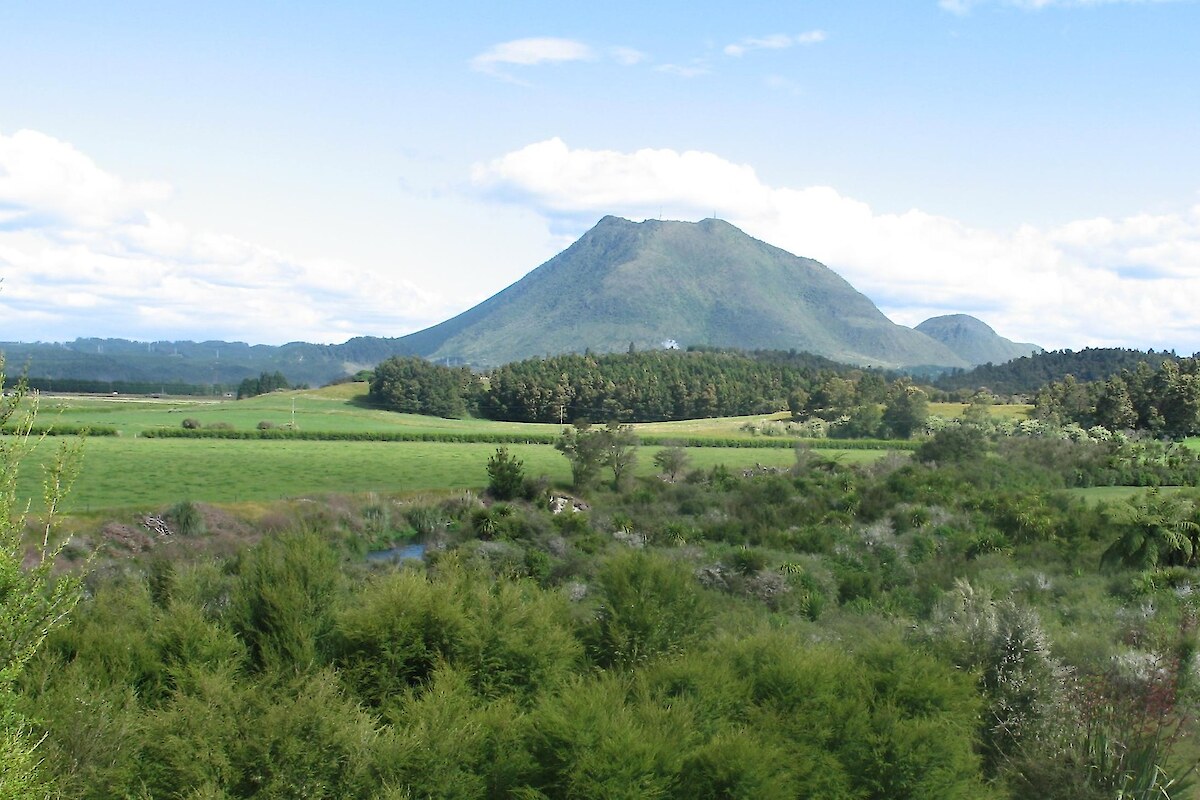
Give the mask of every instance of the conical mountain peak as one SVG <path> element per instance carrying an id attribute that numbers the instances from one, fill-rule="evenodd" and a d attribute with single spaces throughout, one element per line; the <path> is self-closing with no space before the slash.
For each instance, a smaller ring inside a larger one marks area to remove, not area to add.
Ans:
<path id="1" fill-rule="evenodd" d="M 640 223 L 607 215 L 572 245 L 506 289 L 456 317 L 404 338 L 405 345 L 428 357 L 487 366 L 553 353 L 657 348 L 669 343 L 751 349 L 802 349 L 845 362 L 882 366 L 928 365 L 965 366 L 965 362 L 939 342 L 888 320 L 867 298 L 825 266 L 756 240 L 724 220 L 707 219 L 696 222 L 649 220 Z"/>

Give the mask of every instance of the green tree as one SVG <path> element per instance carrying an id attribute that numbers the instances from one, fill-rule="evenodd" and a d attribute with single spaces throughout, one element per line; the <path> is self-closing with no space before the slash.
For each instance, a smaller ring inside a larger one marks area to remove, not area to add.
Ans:
<path id="1" fill-rule="evenodd" d="M 916 458 L 921 462 L 942 464 L 959 463 L 980 458 L 987 452 L 987 441 L 981 429 L 971 425 L 960 425 L 945 428 L 921 444 L 916 452 Z"/>
<path id="2" fill-rule="evenodd" d="M 639 443 L 638 437 L 631 426 L 610 422 L 602 432 L 604 450 L 603 463 L 611 469 L 613 476 L 613 489 L 620 490 L 628 481 L 637 465 L 637 447 Z"/>
<path id="3" fill-rule="evenodd" d="M 562 452 L 571 464 L 574 489 L 578 491 L 584 490 L 593 484 L 605 462 L 606 446 L 602 430 L 594 430 L 584 422 L 563 430 L 554 447 Z"/>
<path id="4" fill-rule="evenodd" d="M 391 357 L 376 367 L 370 386 L 369 395 L 373 401 L 392 411 L 452 418 L 466 417 L 468 411 L 466 399 L 469 387 L 474 380 L 468 370 L 451 368 L 435 364 L 418 357 Z"/>
<path id="5" fill-rule="evenodd" d="M 928 398 L 924 391 L 903 379 L 895 382 L 891 387 L 883 413 L 883 423 L 892 436 L 905 439 L 911 438 L 913 434 L 922 430 L 928 417 Z"/>
<path id="6" fill-rule="evenodd" d="M 524 478 L 523 462 L 510 454 L 506 447 L 499 447 L 494 454 L 488 461 L 486 469 L 489 477 L 488 492 L 495 498 L 499 500 L 510 500 L 518 496 L 522 489 Z"/>
<path id="7" fill-rule="evenodd" d="M 683 471 L 687 468 L 690 458 L 684 448 L 678 444 L 671 444 L 660 450 L 653 458 L 654 463 L 666 476 L 669 481 L 674 482 Z"/>
<path id="8" fill-rule="evenodd" d="M 246 378 L 239 385 L 237 392 L 237 398 L 242 399 L 272 392 L 291 388 L 290 384 L 284 375 L 280 372 L 268 373 L 263 371 L 258 378 Z"/>
<path id="9" fill-rule="evenodd" d="M 1119 530 L 1119 536 L 1101 555 L 1101 565 L 1108 567 L 1125 566 L 1137 569 L 1154 569 L 1161 566 L 1193 564 L 1197 557 L 1197 537 L 1200 532 L 1200 526 L 1195 519 L 1195 507 L 1187 500 L 1152 489 L 1144 496 L 1131 498 L 1129 504 L 1113 514 Z"/>
<path id="10" fill-rule="evenodd" d="M 982 429 L 990 428 L 992 424 L 990 409 L 992 402 L 992 396 L 986 392 L 978 392 L 971 396 L 969 404 L 963 413 L 962 424 Z"/>
<path id="11" fill-rule="evenodd" d="M 323 642 L 330 628 L 333 602 L 338 596 L 342 581 L 336 553 L 316 533 L 302 532 L 267 538 L 240 556 L 239 581 L 232 598 L 235 629 L 248 646 L 253 661 L 263 670 L 304 672 L 319 664 Z"/>
<path id="12" fill-rule="evenodd" d="M 833 376 L 827 379 L 812 395 L 809 400 L 809 407 L 815 412 L 827 419 L 834 418 L 841 416 L 849 412 L 856 402 L 857 394 L 855 383 L 850 379 Z"/>
<path id="13" fill-rule="evenodd" d="M 857 405 L 850 409 L 846 419 L 831 427 L 830 436 L 834 438 L 873 438 L 879 435 L 882 422 L 882 415 L 878 406 L 873 403 Z"/>
<path id="14" fill-rule="evenodd" d="M 985 704 L 985 712 L 982 719 L 982 754 L 989 773 L 994 775 L 1005 761 L 1025 745 L 1046 740 L 1057 733 L 1066 718 L 1066 670 L 1051 653 L 1050 643 L 1036 612 L 1011 599 L 995 600 L 989 591 L 973 586 L 964 579 L 957 579 L 953 589 L 934 611 L 928 636 L 961 669 L 975 673 Z"/>
<path id="15" fill-rule="evenodd" d="M 1182 438 L 1200 432 L 1200 376 L 1195 371 L 1196 360 L 1187 359 L 1180 362 L 1164 361 L 1155 381 L 1159 414 L 1162 419 L 1163 431 L 1166 435 L 1176 438 Z"/>
<path id="16" fill-rule="evenodd" d="M 806 413 L 806 409 L 810 400 L 810 394 L 802 388 L 796 386 L 788 395 L 788 406 L 793 420 L 802 420 Z"/>
<path id="17" fill-rule="evenodd" d="M 1119 431 L 1133 428 L 1137 422 L 1137 416 L 1126 382 L 1120 377 L 1114 376 L 1106 382 L 1097 400 L 1094 415 L 1096 423 L 1111 431 Z"/>

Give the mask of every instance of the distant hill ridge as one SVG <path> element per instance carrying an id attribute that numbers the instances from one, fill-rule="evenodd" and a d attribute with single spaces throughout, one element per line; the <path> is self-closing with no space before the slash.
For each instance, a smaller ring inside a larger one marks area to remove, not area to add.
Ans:
<path id="1" fill-rule="evenodd" d="M 121 339 L 79 339 L 65 343 L 0 343 L 0 352 L 4 352 L 9 378 L 14 378 L 27 366 L 30 377 L 55 380 L 236 386 L 241 380 L 267 372 L 280 371 L 294 384 L 320 385 L 370 367 L 393 355 L 412 355 L 411 351 L 396 338 L 356 337 L 336 346 L 297 342 L 276 346 L 220 341 L 172 341 L 140 342 Z"/>

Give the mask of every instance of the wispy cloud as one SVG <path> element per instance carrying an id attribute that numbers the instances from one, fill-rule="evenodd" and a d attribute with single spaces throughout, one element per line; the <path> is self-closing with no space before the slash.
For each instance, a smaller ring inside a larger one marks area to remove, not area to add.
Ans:
<path id="1" fill-rule="evenodd" d="M 503 75 L 501 68 L 507 66 L 533 66 L 542 64 L 592 60 L 596 57 L 591 47 L 581 42 L 569 39 L 549 37 L 533 37 L 514 40 L 497 44 L 471 59 L 471 65 L 476 70 L 495 75 Z"/>
<path id="2" fill-rule="evenodd" d="M 1001 5 L 1034 11 L 1050 8 L 1076 8 L 1118 5 L 1152 5 L 1181 2 L 1191 2 L 1195 0 L 939 0 L 938 5 L 944 10 L 962 16 L 970 13 L 973 8 L 986 5 Z"/>
<path id="3" fill-rule="evenodd" d="M 880 212 L 825 185 L 796 188 L 770 186 L 747 164 L 736 164 L 709 152 L 648 149 L 631 152 L 573 149 L 557 138 L 536 143 L 475 167 L 472 178 L 479 187 L 552 216 L 593 220 L 597 214 L 615 213 L 634 218 L 668 217 L 693 219 L 717 213 L 754 236 L 798 254 L 822 260 L 872 298 L 896 321 L 913 326 L 929 316 L 951 312 L 976 313 L 1005 336 L 1050 347 L 1113 345 L 1200 350 L 1200 325 L 1193 310 L 1200 287 L 1200 205 L 1173 214 L 1141 215 L 1123 219 L 1091 219 L 1051 228 L 1024 226 L 1008 233 L 977 228 L 951 218 L 914 209 L 898 214 Z"/>
<path id="4" fill-rule="evenodd" d="M 570 62 L 608 60 L 622 66 L 632 66 L 648 60 L 647 54 L 635 48 L 622 45 L 598 48 L 577 40 L 551 37 L 533 37 L 514 40 L 497 44 L 472 58 L 470 62 L 473 69 L 502 79 L 520 83 L 507 68 L 516 67 L 521 68 Z"/>
<path id="5" fill-rule="evenodd" d="M 817 29 L 794 35 L 780 33 L 759 37 L 746 37 L 736 42 L 725 46 L 723 50 L 726 56 L 739 57 L 748 52 L 758 50 L 777 50 L 786 49 L 796 46 L 814 45 L 825 41 L 828 37 L 825 31 Z"/>
<path id="6" fill-rule="evenodd" d="M 163 217 L 155 208 L 171 191 L 165 183 L 126 180 L 107 171 L 70 144 L 35 131 L 23 130 L 0 136 L 0 275 L 5 278 L 0 296 L 0 340 L 47 340 L 70 326 L 86 335 L 148 339 L 225 337 L 254 342 L 278 342 L 280 336 L 332 343 L 358 334 L 405 330 L 431 321 L 425 304 L 441 305 L 439 299 L 409 284 L 339 262 L 304 260 L 227 235 L 197 231 Z"/>
<path id="7" fill-rule="evenodd" d="M 634 48 L 623 46 L 616 46 L 608 49 L 609 56 L 617 63 L 624 66 L 631 66 L 647 60 L 648 55 Z"/>

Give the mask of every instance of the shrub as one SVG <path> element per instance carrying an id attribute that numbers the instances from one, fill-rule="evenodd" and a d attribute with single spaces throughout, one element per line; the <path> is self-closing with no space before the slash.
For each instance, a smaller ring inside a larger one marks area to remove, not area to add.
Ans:
<path id="1" fill-rule="evenodd" d="M 202 428 L 202 424 L 198 419 L 192 418 L 184 418 L 180 427 L 187 430 L 198 430 Z"/>
<path id="2" fill-rule="evenodd" d="M 275 424 L 268 420 L 264 420 L 257 423 L 256 430 L 269 430 L 275 428 Z"/>
<path id="3" fill-rule="evenodd" d="M 523 462 L 510 454 L 507 447 L 498 447 L 493 456 L 489 458 L 486 469 L 489 477 L 488 492 L 495 498 L 499 500 L 510 500 L 522 494 L 524 479 Z"/>
<path id="4" fill-rule="evenodd" d="M 197 506 L 190 501 L 185 500 L 178 503 L 167 512 L 167 516 L 174 525 L 176 533 L 183 536 L 196 536 L 203 535 L 206 531 L 206 523 L 202 514 Z"/>
<path id="5" fill-rule="evenodd" d="M 407 516 L 410 524 L 420 537 L 428 538 L 445 531 L 449 522 L 440 509 L 433 507 L 423 506 L 411 510 Z"/>
<path id="6" fill-rule="evenodd" d="M 610 559 L 601 570 L 598 580 L 602 603 L 589 636 L 592 653 L 601 666 L 633 667 L 656 656 L 677 652 L 687 639 L 698 632 L 703 603 L 698 588 L 688 568 L 664 558 L 633 550 Z"/>

